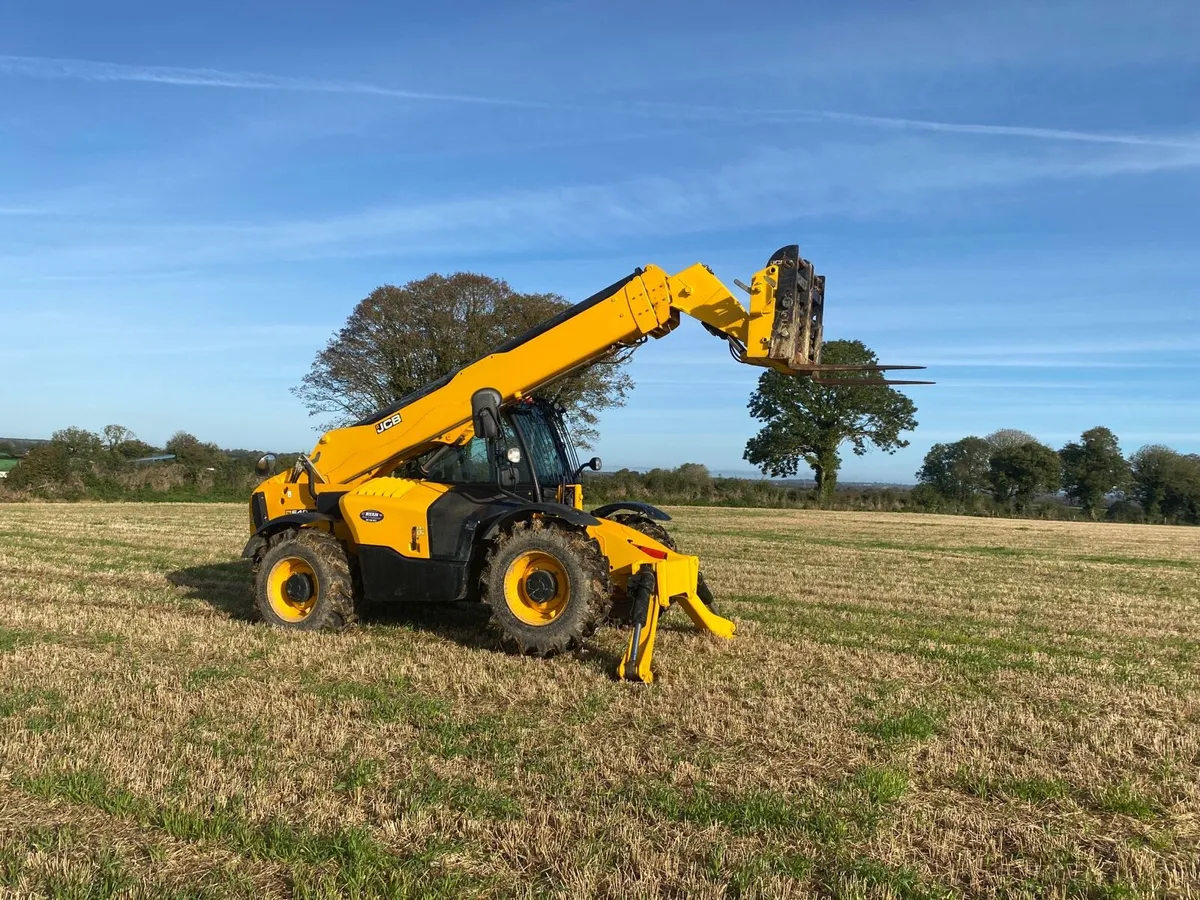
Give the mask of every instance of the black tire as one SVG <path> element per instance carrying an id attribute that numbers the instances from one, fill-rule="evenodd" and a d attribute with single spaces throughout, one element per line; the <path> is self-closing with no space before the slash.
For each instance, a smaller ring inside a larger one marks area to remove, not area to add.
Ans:
<path id="1" fill-rule="evenodd" d="M 611 601 L 608 564 L 597 542 L 585 534 L 538 518 L 517 523 L 494 540 L 481 575 L 482 596 L 491 609 L 490 625 L 507 651 L 546 657 L 579 647 L 606 618 Z"/>
<path id="2" fill-rule="evenodd" d="M 666 528 L 653 519 L 639 513 L 628 512 L 615 514 L 609 518 L 614 521 L 632 528 L 649 536 L 673 551 L 680 552 L 678 546 Z"/>
<path id="3" fill-rule="evenodd" d="M 342 543 L 328 533 L 309 528 L 283 533 L 272 540 L 260 559 L 255 563 L 254 618 L 271 625 L 307 631 L 342 630 L 357 622 L 349 561 Z"/>
<path id="4" fill-rule="evenodd" d="M 681 552 L 676 542 L 666 528 L 653 519 L 637 512 L 615 513 L 610 519 L 647 535 L 672 551 Z M 611 621 L 622 622 L 628 620 L 631 610 L 630 600 L 618 589 L 614 594 L 613 605 L 610 615 Z M 701 571 L 698 578 L 697 595 L 713 612 L 717 612 L 712 602 L 713 596 Z"/>

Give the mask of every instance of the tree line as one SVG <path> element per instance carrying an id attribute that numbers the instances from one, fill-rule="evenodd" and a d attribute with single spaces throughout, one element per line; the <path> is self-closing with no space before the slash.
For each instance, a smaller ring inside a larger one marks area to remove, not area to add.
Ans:
<path id="1" fill-rule="evenodd" d="M 1200 455 L 1186 455 L 1162 445 L 1147 445 L 1128 457 L 1123 455 L 1116 435 L 1106 427 L 1098 426 L 1083 432 L 1078 440 L 1068 442 L 1057 451 L 1024 432 L 1013 429 L 1000 430 L 985 437 L 969 436 L 954 442 L 934 444 L 917 473 L 917 498 L 930 508 L 969 512 L 990 509 L 1013 514 L 1025 514 L 1037 500 L 1060 493 L 1087 517 L 1174 524 L 1200 524 Z"/>
<path id="2" fill-rule="evenodd" d="M 262 451 L 221 448 L 184 431 L 176 432 L 161 448 L 140 440 L 129 428 L 111 424 L 98 433 L 74 426 L 54 432 L 49 441 L 32 445 L 0 485 L 0 499 L 38 497 L 51 499 L 156 500 L 235 500 L 244 503 L 257 479 L 253 466 Z M 146 461 L 157 455 L 174 457 L 163 461 Z"/>

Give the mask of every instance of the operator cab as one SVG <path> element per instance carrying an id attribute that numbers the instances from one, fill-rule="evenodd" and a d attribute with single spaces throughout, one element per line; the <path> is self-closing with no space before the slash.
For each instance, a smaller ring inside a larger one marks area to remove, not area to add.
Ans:
<path id="1" fill-rule="evenodd" d="M 584 468 L 600 469 L 600 460 L 596 457 L 582 467 L 565 425 L 563 407 L 549 400 L 529 398 L 500 411 L 500 433 L 493 439 L 477 436 L 462 446 L 435 450 L 405 464 L 397 475 L 450 485 L 499 486 L 509 493 L 534 502 L 556 502 L 581 509 L 582 495 L 578 485 L 580 475 Z"/>

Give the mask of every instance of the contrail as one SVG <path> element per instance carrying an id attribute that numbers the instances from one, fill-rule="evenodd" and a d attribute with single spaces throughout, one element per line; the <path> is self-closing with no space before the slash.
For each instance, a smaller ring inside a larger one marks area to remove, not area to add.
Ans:
<path id="1" fill-rule="evenodd" d="M 392 88 L 368 83 L 332 81 L 258 73 L 172 67 L 132 65 L 81 60 L 0 55 L 0 73 L 46 79 L 66 79 L 99 82 L 139 82 L 171 85 L 217 87 L 234 89 L 370 95 L 411 100 L 541 108 L 562 108 L 551 104 L 534 101 L 473 95 L 433 93 Z"/>
<path id="2" fill-rule="evenodd" d="M 1023 137 L 1045 140 L 1066 141 L 1158 147 L 1195 150 L 1200 148 L 1200 140 L 1194 139 L 1082 131 L 1050 128 L 972 123 L 955 123 L 930 120 L 867 115 L 806 108 L 745 108 L 643 103 L 627 108 L 632 112 L 660 114 L 671 113 L 688 117 L 727 120 L 746 119 L 788 120 L 806 122 L 830 121 L 884 128 L 919 130 L 950 133 Z"/>
<path id="3" fill-rule="evenodd" d="M 250 72 L 232 72 L 215 69 L 133 65 L 82 60 L 0 55 L 0 73 L 41 79 L 68 79 L 98 82 L 134 82 L 253 90 L 366 95 L 407 100 L 559 110 L 587 110 L 592 113 L 666 116 L 685 119 L 838 122 L 872 127 L 950 133 L 1195 150 L 1200 148 L 1200 140 L 1194 139 L 1083 131 L 1025 126 L 966 123 L 867 115 L 815 109 L 791 108 L 745 108 L 648 103 L 610 106 L 565 104 L 494 96 L 413 91 L 363 82 L 333 81 Z"/>

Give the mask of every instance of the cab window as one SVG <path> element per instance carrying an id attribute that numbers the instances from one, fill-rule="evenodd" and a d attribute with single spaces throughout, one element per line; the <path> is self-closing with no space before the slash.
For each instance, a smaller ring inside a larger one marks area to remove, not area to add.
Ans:
<path id="1" fill-rule="evenodd" d="M 447 451 L 434 461 L 427 476 L 420 473 L 420 465 L 427 465 L 437 455 L 438 450 L 429 451 L 417 459 L 405 464 L 396 473 L 402 477 L 425 480 L 445 484 L 497 484 L 498 476 L 496 461 L 490 456 L 488 442 L 484 439 L 476 437 L 464 445 Z M 505 417 L 502 421 L 503 429 L 503 440 L 500 444 L 500 453 L 504 453 L 510 447 L 521 447 L 510 422 Z M 532 484 L 528 461 L 523 459 L 518 466 L 518 483 Z"/>
<path id="2" fill-rule="evenodd" d="M 475 438 L 463 446 L 452 449 L 444 453 L 435 461 L 426 477 L 430 481 L 441 483 L 486 483 L 494 480 L 492 464 L 489 458 L 487 442 L 479 438 Z M 426 455 L 425 460 L 433 457 L 435 451 Z"/>

